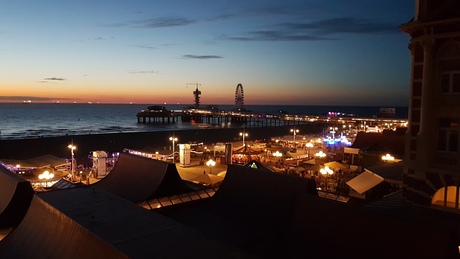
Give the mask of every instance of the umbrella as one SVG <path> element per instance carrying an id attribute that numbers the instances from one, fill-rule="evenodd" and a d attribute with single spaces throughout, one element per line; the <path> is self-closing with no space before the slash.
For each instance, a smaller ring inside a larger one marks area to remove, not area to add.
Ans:
<path id="1" fill-rule="evenodd" d="M 224 179 L 223 177 L 207 173 L 206 174 L 200 175 L 188 180 L 188 181 L 197 182 L 213 185 L 220 182 Z"/>
<path id="2" fill-rule="evenodd" d="M 226 175 L 226 171 L 222 171 L 218 173 L 217 176 L 221 177 L 225 177 Z"/>
<path id="3" fill-rule="evenodd" d="M 326 163 L 323 165 L 327 166 L 332 169 L 347 169 L 347 166 L 344 165 L 338 162 L 334 161 Z"/>

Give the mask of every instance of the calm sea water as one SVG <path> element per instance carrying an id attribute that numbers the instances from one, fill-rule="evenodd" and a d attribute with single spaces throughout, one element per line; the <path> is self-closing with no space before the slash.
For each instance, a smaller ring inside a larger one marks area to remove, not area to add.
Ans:
<path id="1" fill-rule="evenodd" d="M 149 105 L 131 104 L 35 104 L 31 103 L 27 104 L 18 103 L 8 104 L 2 103 L 0 107 L 0 138 L 4 139 L 70 135 L 127 132 L 161 131 L 168 130 L 182 130 L 206 127 L 232 127 L 232 125 L 213 125 L 181 123 L 154 125 L 149 125 L 137 123 L 136 113 L 145 108 Z M 313 115 L 325 115 L 331 111 L 353 114 L 359 117 L 372 117 L 379 113 L 380 107 L 358 106 L 295 106 L 245 105 L 245 109 L 258 113 L 273 114 L 283 113 Z M 407 119 L 408 107 L 396 107 L 396 118 Z M 217 105 L 218 110 L 234 110 L 234 105 Z M 164 105 L 168 109 L 182 109 L 185 105 Z M 203 108 L 208 107 L 204 104 Z"/>

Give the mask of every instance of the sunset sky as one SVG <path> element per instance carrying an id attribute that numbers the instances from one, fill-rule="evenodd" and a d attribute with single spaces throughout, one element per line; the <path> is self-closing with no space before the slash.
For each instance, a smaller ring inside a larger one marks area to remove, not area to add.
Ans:
<path id="1" fill-rule="evenodd" d="M 21 102 L 26 99 L 35 102 L 81 102 L 159 104 L 192 104 L 194 86 L 186 83 L 200 83 L 202 104 L 235 104 L 235 90 L 238 83 L 243 84 L 245 104 L 322 105 L 382 105 L 407 106 L 409 101 L 410 53 L 407 48 L 410 38 L 399 29 L 400 25 L 409 21 L 414 14 L 414 0 L 276 0 L 235 0 L 231 1 L 213 0 L 124 0 L 69 0 L 49 1 L 0 0 L 0 102 Z"/>

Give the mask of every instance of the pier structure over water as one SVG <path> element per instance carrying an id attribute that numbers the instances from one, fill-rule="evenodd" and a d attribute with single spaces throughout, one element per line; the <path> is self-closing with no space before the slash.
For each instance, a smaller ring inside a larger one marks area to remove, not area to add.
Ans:
<path id="1" fill-rule="evenodd" d="M 334 116 L 324 116 L 297 114 L 263 114 L 247 111 L 240 111 L 236 110 L 230 111 L 224 111 L 211 108 L 207 109 L 185 108 L 182 110 L 167 110 L 162 106 L 149 106 L 148 109 L 140 111 L 137 115 L 138 123 L 149 124 L 169 124 L 181 122 L 190 123 L 203 123 L 215 125 L 232 124 L 238 125 L 239 124 L 249 127 L 293 126 L 314 123 L 324 123 L 349 128 L 351 127 L 358 131 L 364 131 L 375 132 L 387 129 L 401 127 L 407 127 L 407 120 L 391 118 L 366 118 Z"/>
<path id="2" fill-rule="evenodd" d="M 210 109 L 198 109 L 194 108 L 179 110 L 174 110 L 168 111 L 162 106 L 149 106 L 148 108 L 137 113 L 137 119 L 138 123 L 149 124 L 167 124 L 180 122 L 195 123 L 220 124 L 226 124 L 230 123 L 237 124 L 247 124 L 257 126 L 285 126 L 302 124 L 305 121 L 296 115 L 268 115 L 249 112 L 229 111 L 222 111 Z"/>

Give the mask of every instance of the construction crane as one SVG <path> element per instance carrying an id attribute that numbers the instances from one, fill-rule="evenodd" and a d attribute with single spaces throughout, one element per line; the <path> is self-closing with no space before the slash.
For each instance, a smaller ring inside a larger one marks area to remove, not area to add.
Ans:
<path id="1" fill-rule="evenodd" d="M 189 85 L 195 85 L 196 87 L 195 91 L 193 91 L 194 99 L 195 99 L 194 102 L 194 106 L 195 108 L 199 108 L 200 103 L 200 99 L 201 91 L 197 87 L 202 85 L 198 83 L 186 83 L 186 88 Z"/>

